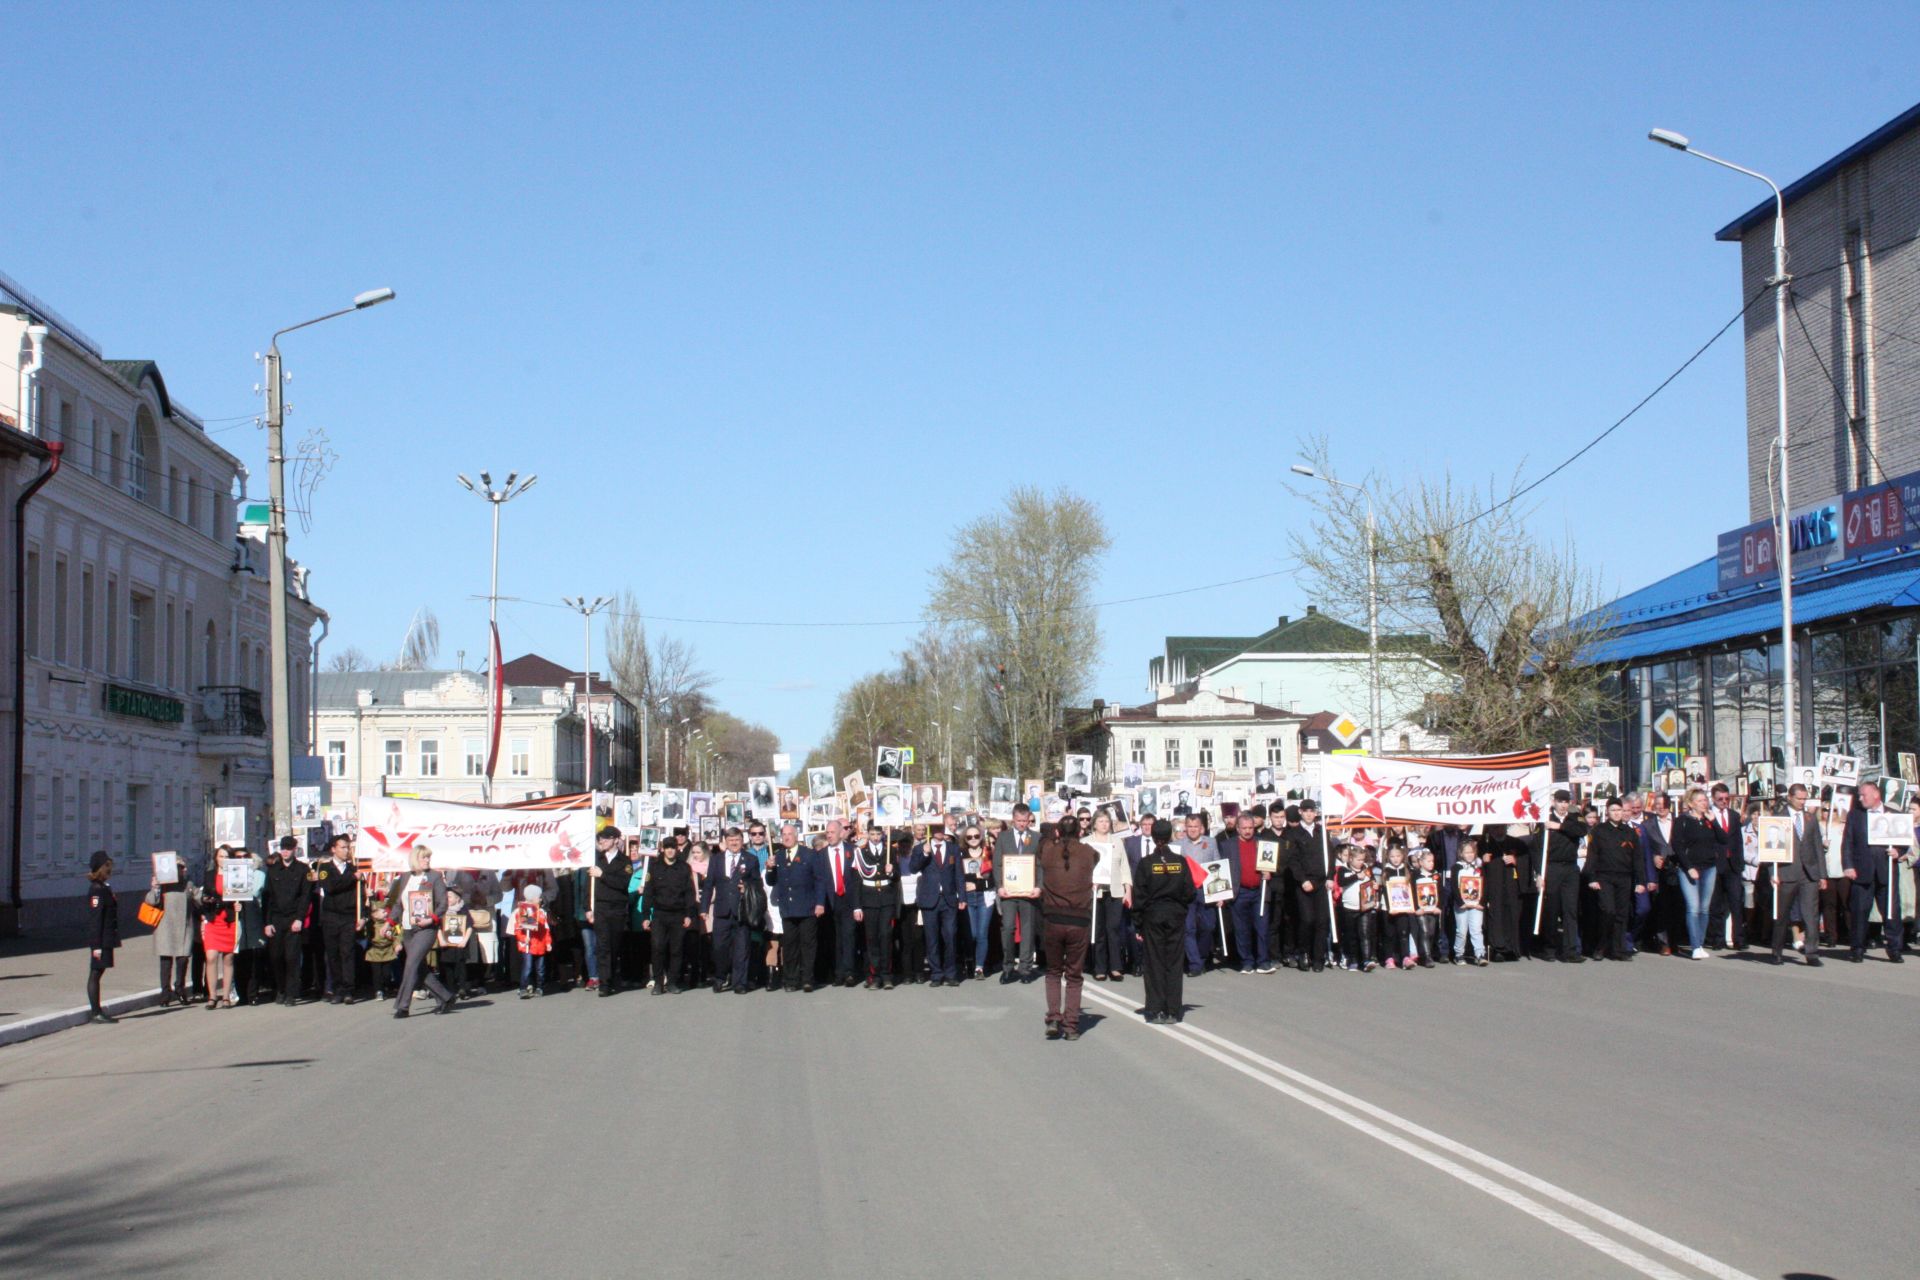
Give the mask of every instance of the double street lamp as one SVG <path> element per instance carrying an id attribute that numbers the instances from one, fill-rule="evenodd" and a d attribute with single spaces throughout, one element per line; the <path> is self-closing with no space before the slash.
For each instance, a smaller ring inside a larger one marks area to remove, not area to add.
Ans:
<path id="1" fill-rule="evenodd" d="M 1365 485 L 1346 482 L 1329 475 L 1322 475 L 1306 464 L 1294 464 L 1290 470 L 1306 478 L 1320 480 L 1330 485 L 1357 491 L 1365 499 L 1367 510 L 1367 530 L 1370 716 L 1373 739 L 1372 748 L 1375 755 L 1384 754 L 1382 746 L 1384 727 L 1381 722 L 1378 632 L 1378 587 L 1377 578 L 1378 556 L 1377 529 L 1372 498 Z"/>
<path id="2" fill-rule="evenodd" d="M 583 597 L 563 597 L 564 605 L 582 614 L 585 645 L 585 664 L 583 668 L 583 680 L 584 770 L 585 790 L 590 794 L 595 790 L 593 773 L 594 737 L 591 674 L 591 617 L 613 604 L 610 597 L 597 597 L 590 602 Z"/>
<path id="3" fill-rule="evenodd" d="M 537 475 L 530 475 L 521 481 L 517 472 L 509 472 L 503 484 L 496 491 L 489 472 L 482 470 L 478 488 L 464 472 L 455 477 L 464 488 L 489 502 L 492 512 L 492 541 L 489 610 L 488 728 L 489 742 L 486 767 L 483 778 L 483 799 L 491 801 L 491 783 L 497 756 L 497 727 L 500 711 L 496 703 L 501 657 L 497 626 L 499 532 L 501 506 L 532 488 L 537 481 Z"/>
<path id="4" fill-rule="evenodd" d="M 271 751 L 274 837 L 292 830 L 290 673 L 286 591 L 286 533 L 284 487 L 284 381 L 277 339 L 286 334 L 387 302 L 397 296 L 391 287 L 381 287 L 358 294 L 350 306 L 278 330 L 272 335 L 265 361 L 270 499 L 268 540 L 269 590 Z"/>
<path id="5" fill-rule="evenodd" d="M 1786 354 L 1786 328 L 1790 278 L 1786 268 L 1786 229 L 1783 192 L 1778 184 L 1764 174 L 1691 147 L 1688 137 L 1673 131 L 1659 128 L 1649 130 L 1649 140 L 1760 181 L 1772 191 L 1775 206 L 1772 277 L 1765 282 L 1774 292 L 1777 405 L 1777 465 L 1779 476 L 1778 520 L 1775 533 L 1775 556 L 1780 578 L 1782 618 L 1782 655 L 1783 733 L 1786 762 L 1789 768 L 1801 762 L 1797 747 L 1797 705 L 1795 695 L 1793 625 L 1793 554 L 1791 534 Z"/>

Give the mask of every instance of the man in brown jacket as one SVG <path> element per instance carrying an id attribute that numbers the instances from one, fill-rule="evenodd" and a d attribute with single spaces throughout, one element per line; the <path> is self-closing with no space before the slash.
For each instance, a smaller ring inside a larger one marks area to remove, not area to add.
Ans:
<path id="1" fill-rule="evenodd" d="M 1093 902 L 1092 875 L 1098 854 L 1079 839 L 1078 820 L 1070 814 L 1062 817 L 1053 836 L 1042 843 L 1037 866 L 1043 948 L 1046 964 L 1045 985 L 1048 1011 L 1045 1020 L 1047 1039 L 1078 1040 L 1084 965 L 1090 936 Z M 1062 979 L 1066 980 L 1063 1005 Z"/>

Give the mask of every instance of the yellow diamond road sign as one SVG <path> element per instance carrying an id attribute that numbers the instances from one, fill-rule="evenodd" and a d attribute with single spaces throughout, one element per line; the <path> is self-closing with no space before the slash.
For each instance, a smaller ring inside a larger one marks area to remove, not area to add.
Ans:
<path id="1" fill-rule="evenodd" d="M 1653 727 L 1655 732 L 1663 742 L 1674 742 L 1678 731 L 1678 718 L 1676 712 L 1672 709 L 1665 709 L 1655 721 Z"/>
<path id="2" fill-rule="evenodd" d="M 1363 727 L 1349 715 L 1342 714 L 1328 725 L 1328 731 L 1344 744 L 1351 745 L 1361 734 Z"/>

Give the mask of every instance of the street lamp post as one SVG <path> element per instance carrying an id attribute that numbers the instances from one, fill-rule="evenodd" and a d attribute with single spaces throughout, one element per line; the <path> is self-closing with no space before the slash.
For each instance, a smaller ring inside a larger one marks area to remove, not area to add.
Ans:
<path id="1" fill-rule="evenodd" d="M 1764 174 L 1693 148 L 1688 138 L 1672 130 L 1650 129 L 1648 139 L 1765 183 L 1774 196 L 1773 276 L 1765 282 L 1774 292 L 1777 405 L 1777 464 L 1779 475 L 1779 497 L 1775 555 L 1780 574 L 1782 629 L 1783 734 L 1787 767 L 1799 764 L 1794 669 L 1793 614 L 1793 552 L 1791 543 L 1786 345 L 1786 328 L 1790 281 L 1786 266 L 1786 227 L 1783 194 L 1778 184 Z"/>
<path id="2" fill-rule="evenodd" d="M 562 602 L 582 615 L 585 646 L 583 721 L 585 732 L 584 777 L 586 791 L 590 794 L 595 790 L 593 773 L 594 731 L 592 714 L 591 659 L 591 617 L 611 605 L 611 597 L 598 597 L 590 602 L 583 597 L 564 598 Z"/>
<path id="3" fill-rule="evenodd" d="M 1290 469 L 1295 473 L 1311 479 L 1318 479 L 1330 485 L 1355 490 L 1361 494 L 1367 505 L 1369 652 L 1369 684 L 1370 700 L 1369 713 L 1374 741 L 1372 745 L 1375 754 L 1383 754 L 1384 727 L 1381 720 L 1379 669 L 1378 622 L 1378 585 L 1377 578 L 1378 556 L 1377 529 L 1372 497 L 1365 485 L 1346 482 L 1329 475 L 1322 475 L 1306 464 L 1295 464 Z"/>
<path id="4" fill-rule="evenodd" d="M 276 331 L 272 336 L 265 359 L 266 418 L 270 492 L 268 541 L 269 589 L 271 750 L 274 836 L 292 830 L 291 777 L 291 725 L 288 627 L 286 593 L 286 554 L 284 420 L 286 410 L 279 338 L 289 333 L 389 301 L 396 295 L 393 289 L 384 287 L 357 294 L 352 305 Z"/>
<path id="5" fill-rule="evenodd" d="M 489 471 L 479 472 L 481 484 L 478 488 L 464 473 L 455 477 L 464 488 L 489 502 L 492 513 L 492 540 L 489 599 L 489 624 L 488 717 L 487 728 L 489 744 L 483 783 L 483 800 L 491 801 L 491 783 L 497 756 L 497 726 L 500 710 L 496 704 L 501 656 L 498 640 L 497 622 L 499 533 L 501 508 L 505 503 L 529 490 L 537 481 L 537 475 L 531 475 L 520 481 L 516 472 L 509 472 L 499 490 L 494 489 Z"/>

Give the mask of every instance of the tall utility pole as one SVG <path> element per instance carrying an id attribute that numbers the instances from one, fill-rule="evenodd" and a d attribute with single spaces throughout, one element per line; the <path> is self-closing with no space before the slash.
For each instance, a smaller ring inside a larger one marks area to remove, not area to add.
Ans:
<path id="1" fill-rule="evenodd" d="M 499 539 L 501 506 L 529 490 L 537 481 L 537 475 L 530 475 L 521 482 L 516 472 L 509 472 L 500 489 L 495 490 L 488 471 L 479 472 L 481 484 L 478 488 L 464 473 L 455 477 L 464 488 L 489 502 L 492 513 L 491 565 L 489 595 L 489 666 L 487 682 L 488 706 L 487 732 L 488 736 L 487 762 L 483 778 L 483 800 L 491 802 L 491 783 L 497 761 L 497 725 L 502 710 L 497 706 L 500 654 L 497 625 Z"/>
<path id="2" fill-rule="evenodd" d="M 1773 276 L 1765 282 L 1774 292 L 1777 405 L 1777 464 L 1779 476 L 1778 518 L 1775 533 L 1775 558 L 1779 569 L 1782 618 L 1782 657 L 1783 731 L 1785 763 L 1790 768 L 1800 763 L 1797 732 L 1798 720 L 1794 670 L 1793 603 L 1793 557 L 1791 520 L 1786 353 L 1786 328 L 1791 278 L 1786 270 L 1786 226 L 1783 194 L 1778 184 L 1764 174 L 1693 148 L 1688 138 L 1669 129 L 1651 129 L 1648 139 L 1765 183 L 1772 193 L 1775 205 L 1773 236 Z"/>
<path id="3" fill-rule="evenodd" d="M 284 419 L 286 411 L 283 370 L 277 339 L 288 333 L 391 300 L 395 290 L 383 287 L 358 294 L 351 306 L 275 331 L 265 357 L 270 511 L 268 537 L 269 585 L 271 758 L 273 778 L 273 838 L 292 830 L 291 773 L 290 649 L 287 626 Z"/>
<path id="4" fill-rule="evenodd" d="M 589 603 L 584 597 L 563 598 L 562 602 L 582 615 L 585 644 L 583 719 L 585 728 L 584 773 L 585 790 L 590 794 L 595 790 L 593 771 L 594 733 L 592 710 L 591 653 L 591 617 L 612 605 L 611 597 L 598 597 Z"/>

